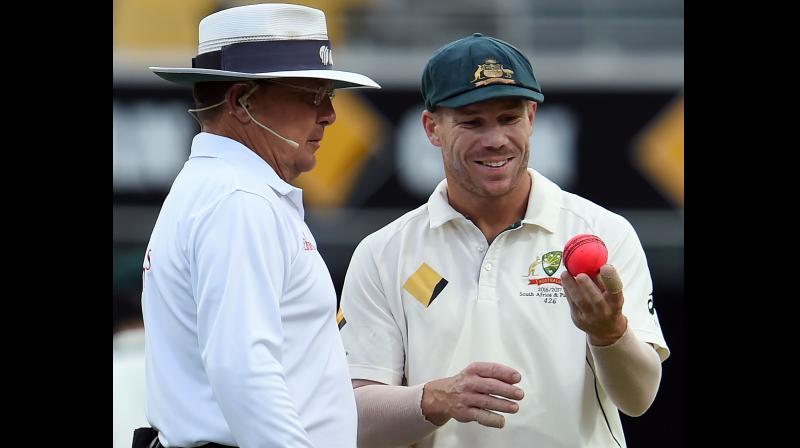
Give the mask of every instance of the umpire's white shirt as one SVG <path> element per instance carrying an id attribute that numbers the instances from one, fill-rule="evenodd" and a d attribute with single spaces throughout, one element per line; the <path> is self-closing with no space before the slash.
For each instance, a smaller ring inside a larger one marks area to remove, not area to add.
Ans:
<path id="1" fill-rule="evenodd" d="M 530 168 L 534 183 L 525 215 L 517 226 L 501 233 L 489 246 L 481 231 L 447 202 L 447 180 L 441 182 L 427 203 L 366 238 L 355 251 L 343 287 L 340 318 L 344 319 L 341 329 L 352 377 L 392 384 L 414 385 L 457 374 L 473 361 L 499 362 L 519 370 L 523 379 L 518 385 L 526 392 L 517 414 L 506 415 L 506 426 L 500 430 L 452 420 L 419 443 L 418 448 L 510 447 L 566 448 L 626 446 L 618 411 L 594 377 L 585 333 L 575 326 L 559 278 L 564 269 L 561 252 L 567 239 L 579 233 L 600 235 L 609 248 L 609 259 L 623 279 L 625 302 L 623 308 L 630 327 L 640 339 L 655 345 L 663 361 L 669 355 L 651 299 L 652 283 L 643 249 L 631 225 L 622 217 L 566 191 Z"/>
<path id="2" fill-rule="evenodd" d="M 189 447 L 209 441 L 242 447 L 354 447 L 356 442 L 356 409 L 345 356 L 335 320 L 336 297 L 330 275 L 304 219 L 302 191 L 281 180 L 272 168 L 251 150 L 234 140 L 203 132 L 194 138 L 190 157 L 176 179 L 158 217 L 144 260 L 143 308 L 146 332 L 147 416 L 165 446 Z"/>

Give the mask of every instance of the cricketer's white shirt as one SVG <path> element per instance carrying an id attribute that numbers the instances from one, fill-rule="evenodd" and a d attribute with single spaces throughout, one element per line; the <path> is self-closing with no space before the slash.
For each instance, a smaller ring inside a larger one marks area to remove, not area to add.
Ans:
<path id="1" fill-rule="evenodd" d="M 241 447 L 354 447 L 356 442 L 356 407 L 343 349 L 335 320 L 336 296 L 330 274 L 303 219 L 302 191 L 284 182 L 264 160 L 242 144 L 219 135 L 200 133 L 194 138 L 190 157 L 176 179 L 158 217 L 144 260 L 143 306 L 146 334 L 147 419 L 158 430 L 163 445 L 187 447 L 209 441 Z"/>
<path id="2" fill-rule="evenodd" d="M 452 420 L 415 446 L 440 448 L 501 446 L 546 448 L 613 447 L 625 445 L 618 411 L 595 378 L 586 334 L 575 326 L 558 276 L 565 270 L 561 258 L 564 245 L 573 235 L 587 233 L 598 235 L 608 247 L 610 261 L 622 277 L 625 301 L 622 312 L 629 318 L 629 328 L 642 340 L 655 345 L 663 362 L 669 354 L 652 301 L 652 282 L 643 249 L 629 221 L 587 200 L 564 191 L 536 171 L 528 169 L 534 181 L 525 216 L 517 227 L 504 231 L 489 245 L 480 230 L 447 202 L 446 180 L 440 183 L 426 204 L 408 213 L 368 237 L 357 247 L 346 275 L 341 302 L 340 326 L 352 378 L 368 379 L 394 385 L 414 385 L 457 374 L 472 362 L 498 362 L 519 370 L 523 380 L 516 385 L 526 391 L 517 414 L 506 414 L 506 426 L 500 430 Z"/>

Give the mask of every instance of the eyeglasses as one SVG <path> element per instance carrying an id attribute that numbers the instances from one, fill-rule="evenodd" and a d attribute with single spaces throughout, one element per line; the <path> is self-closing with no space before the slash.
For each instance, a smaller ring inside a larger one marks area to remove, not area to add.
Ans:
<path id="1" fill-rule="evenodd" d="M 292 88 L 303 91 L 315 94 L 313 104 L 318 107 L 322 102 L 326 96 L 332 101 L 336 93 L 333 87 L 328 87 L 322 86 L 316 89 L 313 89 L 296 85 L 270 80 L 263 80 L 263 81 Z"/>

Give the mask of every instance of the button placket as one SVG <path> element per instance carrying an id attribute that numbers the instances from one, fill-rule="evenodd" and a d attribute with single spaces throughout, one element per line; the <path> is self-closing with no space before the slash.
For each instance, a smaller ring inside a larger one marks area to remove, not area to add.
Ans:
<path id="1" fill-rule="evenodd" d="M 493 301 L 497 301 L 497 279 L 499 262 L 499 258 L 502 252 L 504 245 L 504 239 L 502 233 L 488 246 L 482 263 L 480 269 L 478 291 L 478 300 Z"/>

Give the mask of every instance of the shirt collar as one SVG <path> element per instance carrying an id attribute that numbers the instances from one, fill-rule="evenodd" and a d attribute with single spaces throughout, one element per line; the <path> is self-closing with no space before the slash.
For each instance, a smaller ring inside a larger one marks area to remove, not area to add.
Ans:
<path id="1" fill-rule="evenodd" d="M 248 172 L 265 181 L 274 191 L 283 196 L 287 196 L 302 212 L 302 190 L 293 186 L 281 179 L 273 168 L 252 150 L 236 140 L 224 136 L 202 132 L 195 136 L 192 142 L 190 158 L 198 158 L 202 157 L 219 158 L 229 162 L 239 170 Z"/>
<path id="2" fill-rule="evenodd" d="M 525 215 L 522 220 L 522 224 L 530 224 L 537 225 L 551 232 L 556 232 L 559 214 L 562 202 L 562 190 L 554 183 L 533 169 L 527 168 L 533 180 L 531 192 L 528 199 L 528 203 Z M 461 218 L 465 219 L 463 215 L 454 209 L 449 203 L 447 195 L 447 180 L 445 179 L 439 183 L 428 201 L 428 210 L 430 218 L 430 228 L 436 228 L 451 220 Z"/>
<path id="3" fill-rule="evenodd" d="M 558 222 L 562 205 L 562 200 L 563 192 L 560 187 L 540 173 L 531 168 L 527 168 L 533 180 L 532 187 L 525 215 L 521 222 L 524 224 L 530 224 L 537 225 L 551 232 L 555 232 L 558 227 Z"/>
<path id="4" fill-rule="evenodd" d="M 430 219 L 430 228 L 435 228 L 440 226 L 451 220 L 462 218 L 465 219 L 463 215 L 452 207 L 449 203 L 447 193 L 447 179 L 445 178 L 438 184 L 428 201 L 428 211 Z"/>

